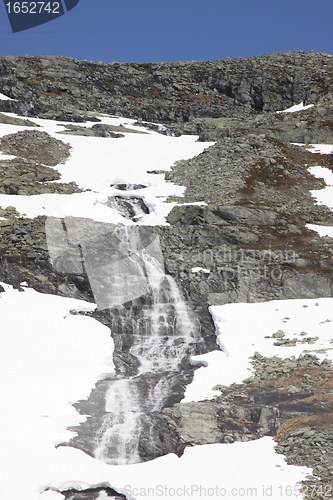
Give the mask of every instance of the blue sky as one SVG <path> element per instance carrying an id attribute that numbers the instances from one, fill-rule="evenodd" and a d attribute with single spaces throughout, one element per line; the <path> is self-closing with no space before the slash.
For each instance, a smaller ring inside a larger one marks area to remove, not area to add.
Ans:
<path id="1" fill-rule="evenodd" d="M 267 53 L 300 50 L 333 53 L 333 0 L 127 0 L 80 0 L 77 6 L 61 17 L 41 26 L 12 34 L 4 3 L 0 3 L 0 56 L 11 55 L 57 55 L 104 62 L 132 62 L 210 60 L 238 57 L 249 57 Z"/>

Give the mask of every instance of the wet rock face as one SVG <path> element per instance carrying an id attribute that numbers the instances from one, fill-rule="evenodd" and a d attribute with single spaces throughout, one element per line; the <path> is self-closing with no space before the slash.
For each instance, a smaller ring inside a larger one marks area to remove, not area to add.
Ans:
<path id="1" fill-rule="evenodd" d="M 84 423 L 77 427 L 71 428 L 77 435 L 71 439 L 69 445 L 82 450 L 90 455 L 95 456 L 97 443 L 103 427 L 103 423 L 111 414 L 106 411 L 106 394 L 118 380 L 130 380 L 135 386 L 135 399 L 143 401 L 142 412 L 139 419 L 140 433 L 138 445 L 139 461 L 143 462 L 170 453 L 176 453 L 180 456 L 183 452 L 184 446 L 180 441 L 176 423 L 163 414 L 152 413 L 149 408 L 152 402 L 148 400 L 153 387 L 155 387 L 162 378 L 168 379 L 169 392 L 166 396 L 163 405 L 165 407 L 171 407 L 182 399 L 187 385 L 193 378 L 193 370 L 186 362 L 178 372 L 164 374 L 160 373 L 155 374 L 147 373 L 135 378 L 138 372 L 139 363 L 136 357 L 128 353 L 114 351 L 114 358 L 116 374 L 115 378 L 99 382 L 86 401 L 79 401 L 73 405 L 79 413 L 88 417 Z"/>
<path id="2" fill-rule="evenodd" d="M 174 399 L 162 412 L 152 412 L 141 417 L 142 430 L 139 445 L 140 458 L 143 462 L 168 453 L 175 453 L 180 457 L 186 446 L 201 444 L 227 443 L 257 439 L 263 436 L 276 436 L 278 452 L 287 454 L 290 463 L 318 467 L 318 471 L 326 464 L 329 468 L 325 475 L 330 481 L 331 457 L 332 427 L 333 423 L 332 404 L 332 387 L 333 373 L 331 364 L 327 361 L 320 362 L 315 356 L 307 355 L 297 358 L 266 358 L 257 354 L 253 357 L 254 375 L 243 384 L 234 384 L 229 387 L 220 387 L 221 395 L 210 401 L 186 403 L 178 403 Z M 99 389 L 93 393 L 87 402 L 81 402 L 74 406 L 83 414 L 92 415 L 81 428 L 77 437 L 70 444 L 92 454 L 91 439 L 97 431 L 103 415 L 97 413 L 103 408 L 104 394 L 107 389 L 108 381 L 99 383 Z M 328 453 L 319 458 L 323 450 Z M 183 379 L 182 385 L 190 380 Z M 141 389 L 145 390 L 144 382 Z"/>

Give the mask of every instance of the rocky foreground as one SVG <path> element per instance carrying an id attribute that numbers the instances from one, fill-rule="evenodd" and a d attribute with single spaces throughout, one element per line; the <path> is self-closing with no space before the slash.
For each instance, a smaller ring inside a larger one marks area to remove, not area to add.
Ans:
<path id="1" fill-rule="evenodd" d="M 214 327 L 207 306 L 235 302 L 258 302 L 276 299 L 333 297 L 333 240 L 308 229 L 306 223 L 333 226 L 333 214 L 327 207 L 317 205 L 309 190 L 322 189 L 326 185 L 307 171 L 310 166 L 322 165 L 333 171 L 333 155 L 312 154 L 305 148 L 290 143 L 333 143 L 333 55 L 297 52 L 267 55 L 254 58 L 207 62 L 130 64 L 105 64 L 54 57 L 6 57 L 0 59 L 0 91 L 15 100 L 0 102 L 0 111 L 25 114 L 26 120 L 0 115 L 0 122 L 26 125 L 32 129 L 1 138 L 0 150 L 16 156 L 15 160 L 0 160 L 0 193 L 16 195 L 80 192 L 75 184 L 52 183 L 60 177 L 52 166 L 65 161 L 70 153 L 66 145 L 39 131 L 33 121 L 34 117 L 71 121 L 69 131 L 74 134 L 103 136 L 118 141 L 122 130 L 108 130 L 98 125 L 100 112 L 134 118 L 152 129 L 154 121 L 165 125 L 161 132 L 174 135 L 197 134 L 200 141 L 217 141 L 200 155 L 188 161 L 178 161 L 166 175 L 168 180 L 186 187 L 185 197 L 171 200 L 180 202 L 168 216 L 169 226 L 159 228 L 167 272 L 175 278 L 200 320 L 205 352 L 217 348 Z M 266 435 L 275 436 L 278 452 L 286 455 L 289 463 L 314 467 L 314 481 L 324 487 L 333 487 L 332 431 L 333 427 L 333 368 L 310 354 L 297 359 L 264 358 L 258 354 L 253 360 L 256 375 L 240 385 L 220 388 L 222 394 L 214 400 L 192 403 L 179 403 L 193 373 L 189 366 L 180 379 L 169 407 L 148 417 L 140 448 L 141 459 L 147 460 L 169 452 L 181 454 L 187 445 L 251 440 Z M 74 274 L 57 275 L 50 264 L 45 235 L 45 218 L 27 219 L 10 207 L 0 207 L 0 279 L 17 287 L 24 281 L 38 291 L 93 301 L 88 277 Z M 86 436 L 97 426 L 101 417 L 97 409 L 104 390 L 102 384 L 88 402 L 80 402 L 79 410 L 92 415 Z M 126 354 L 115 351 L 115 363 L 118 376 L 135 373 L 137 361 Z M 314 107 L 293 113 L 275 113 L 300 102 Z M 72 443 L 90 453 L 88 442 L 80 436 Z M 149 445 L 150 426 L 157 437 L 158 452 Z M 95 498 L 99 492 L 90 492 L 88 498 L 69 491 L 67 499 Z M 89 132 L 78 124 L 88 120 L 97 122 Z M 110 321 L 106 314 L 95 312 L 92 316 L 106 324 Z M 193 202 L 205 202 L 202 206 L 182 205 Z M 294 341 L 277 336 L 277 343 Z M 194 266 L 207 270 L 192 273 Z M 315 498 L 326 498 L 318 489 Z"/>

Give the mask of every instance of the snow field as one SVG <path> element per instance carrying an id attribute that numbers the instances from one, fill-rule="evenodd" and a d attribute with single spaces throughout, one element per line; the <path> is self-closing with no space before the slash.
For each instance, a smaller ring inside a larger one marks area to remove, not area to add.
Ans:
<path id="1" fill-rule="evenodd" d="M 135 121 L 129 119 L 110 117 L 103 115 L 101 123 L 109 125 L 123 125 L 143 133 L 126 133 L 124 138 L 87 137 L 56 133 L 65 130 L 65 122 L 57 122 L 50 120 L 32 119 L 39 126 L 38 131 L 45 131 L 55 138 L 71 145 L 71 154 L 65 164 L 58 164 L 55 168 L 61 173 L 61 179 L 55 182 L 69 182 L 74 181 L 83 189 L 92 190 L 83 193 L 69 195 L 47 194 L 28 196 L 0 195 L 0 207 L 13 206 L 21 213 L 31 218 L 41 215 L 60 217 L 70 216 L 88 218 L 103 222 L 133 224 L 131 220 L 126 219 L 114 210 L 103 205 L 109 197 L 115 194 L 123 196 L 141 196 L 151 212 L 142 218 L 141 223 L 147 225 L 166 225 L 165 219 L 176 203 L 164 203 L 169 195 L 182 196 L 186 188 L 165 181 L 163 174 L 147 173 L 154 170 L 169 170 L 177 160 L 190 158 L 199 154 L 213 143 L 204 143 L 196 142 L 197 136 L 169 137 L 134 125 Z M 120 192 L 109 186 L 116 182 L 125 183 L 137 183 L 149 186 L 141 190 Z M 0 137 L 25 129 L 34 130 L 30 127 L 18 126 L 0 124 Z M 79 126 L 93 127 L 94 123 L 87 122 Z M 17 117 L 17 115 L 5 113 L 9 116 Z"/>
<path id="2" fill-rule="evenodd" d="M 8 285 L 2 284 L 5 291 L 0 294 L 0 308 L 2 348 L 0 352 L 0 377 L 3 382 L 0 389 L 1 413 L 0 443 L 2 480 L 0 484 L 1 497 L 16 500 L 24 498 L 28 500 L 38 498 L 37 494 L 43 491 L 56 450 L 55 445 L 68 441 L 75 434 L 67 430 L 67 426 L 74 426 L 85 420 L 70 404 L 88 397 L 97 380 L 114 374 L 112 358 L 113 342 L 108 328 L 89 317 L 69 314 L 71 310 L 84 311 L 91 311 L 95 309 L 95 304 L 90 304 L 83 301 L 39 293 L 31 289 L 20 292 Z"/>
<path id="3" fill-rule="evenodd" d="M 275 444 L 272 438 L 265 437 L 258 440 L 243 443 L 202 445 L 187 448 L 181 458 L 170 454 L 142 464 L 113 466 L 98 462 L 80 451 L 67 447 L 57 448 L 58 458 L 54 468 L 53 482 L 49 485 L 56 491 L 75 486 L 78 489 L 87 487 L 87 483 L 97 486 L 111 484 L 116 491 L 124 493 L 129 500 L 147 500 L 165 497 L 202 499 L 226 497 L 267 499 L 267 488 L 271 489 L 270 499 L 276 500 L 281 499 L 281 491 L 284 492 L 289 485 L 294 493 L 289 498 L 299 499 L 297 483 L 312 471 L 305 467 L 298 467 L 287 465 L 282 455 L 275 454 L 274 449 Z M 51 500 L 62 500 L 60 495 Z M 40 495 L 39 500 L 50 500 Z"/>

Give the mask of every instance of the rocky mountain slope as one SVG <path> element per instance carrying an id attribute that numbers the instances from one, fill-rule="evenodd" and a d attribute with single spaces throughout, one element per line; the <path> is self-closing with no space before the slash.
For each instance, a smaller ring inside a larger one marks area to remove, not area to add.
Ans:
<path id="1" fill-rule="evenodd" d="M 247 118 L 265 112 L 284 109 L 302 101 L 306 104 L 320 104 L 331 98 L 333 82 L 332 71 L 332 55 L 301 52 L 271 54 L 247 59 L 228 59 L 224 61 L 138 64 L 132 63 L 116 63 L 106 64 L 56 57 L 1 57 L 0 70 L 0 86 L 5 94 L 20 101 L 22 109 L 26 109 L 28 115 L 55 118 L 74 117 L 88 111 L 115 113 L 148 121 L 164 122 L 182 124 L 188 131 L 196 127 L 197 118 Z M 7 103 L 9 107 L 15 105 Z"/>
<path id="2" fill-rule="evenodd" d="M 53 183 L 59 177 L 52 166 L 65 161 L 69 153 L 65 145 L 34 128 L 33 117 L 56 119 L 78 123 L 89 120 L 99 122 L 98 113 L 115 114 L 135 119 L 151 128 L 153 122 L 163 124 L 162 134 L 198 134 L 199 141 L 217 141 L 196 158 L 177 162 L 166 176 L 168 180 L 186 187 L 185 197 L 171 199 L 178 202 L 168 216 L 169 226 L 158 227 L 167 273 L 174 277 L 200 320 L 205 352 L 217 348 L 213 321 L 208 311 L 210 305 L 238 302 L 258 302 L 276 299 L 333 297 L 333 238 L 320 237 L 305 224 L 333 226 L 333 213 L 325 206 L 316 204 L 310 191 L 323 188 L 326 184 L 309 173 L 309 166 L 324 166 L 333 171 L 333 156 L 307 151 L 309 143 L 333 143 L 333 55 L 297 52 L 241 59 L 207 62 L 128 64 L 105 64 L 55 57 L 5 57 L 0 59 L 0 92 L 14 99 L 0 101 L 0 111 L 24 115 L 32 129 L 1 138 L 0 151 L 17 156 L 16 160 L 0 160 L 0 192 L 19 196 L 46 193 L 73 193 L 81 191 L 75 184 Z M 211 402 L 180 403 L 186 384 L 193 375 L 190 368 L 180 377 L 173 401 L 163 411 L 152 414 L 144 424 L 146 431 L 142 434 L 141 459 L 146 460 L 168 452 L 182 453 L 186 445 L 254 439 L 263 435 L 277 435 L 279 453 L 286 453 L 291 463 L 315 465 L 315 474 L 321 477 L 323 484 L 332 485 L 333 465 L 329 444 L 332 439 L 332 368 L 310 356 L 289 365 L 267 359 L 255 359 L 256 378 L 241 386 L 231 386 Z M 12 207 L 1 207 L 0 212 L 0 279 L 17 287 L 24 281 L 38 291 L 93 301 L 88 278 L 73 274 L 57 275 L 51 266 L 45 237 L 45 218 L 25 219 Z M 136 361 L 121 353 L 115 353 L 117 373 L 135 373 Z M 87 403 L 81 402 L 80 411 L 95 413 L 103 391 L 102 385 Z M 292 113 L 275 113 L 301 102 L 312 107 Z M 96 312 L 92 316 L 109 326 L 107 314 Z M 160 448 L 152 452 L 149 441 L 152 431 Z M 80 435 L 75 444 L 90 452 L 88 443 Z M 0 123 L 19 120 L 0 113 Z M 285 388 L 292 385 L 303 388 L 294 394 Z M 318 447 L 326 452 L 325 457 L 314 454 Z M 75 125 L 73 133 L 86 133 Z M 307 147 L 290 144 L 303 142 Z M 97 135 L 106 133 L 97 127 Z M 105 131 L 120 134 L 121 130 Z M 282 403 L 280 389 L 285 395 Z"/>

